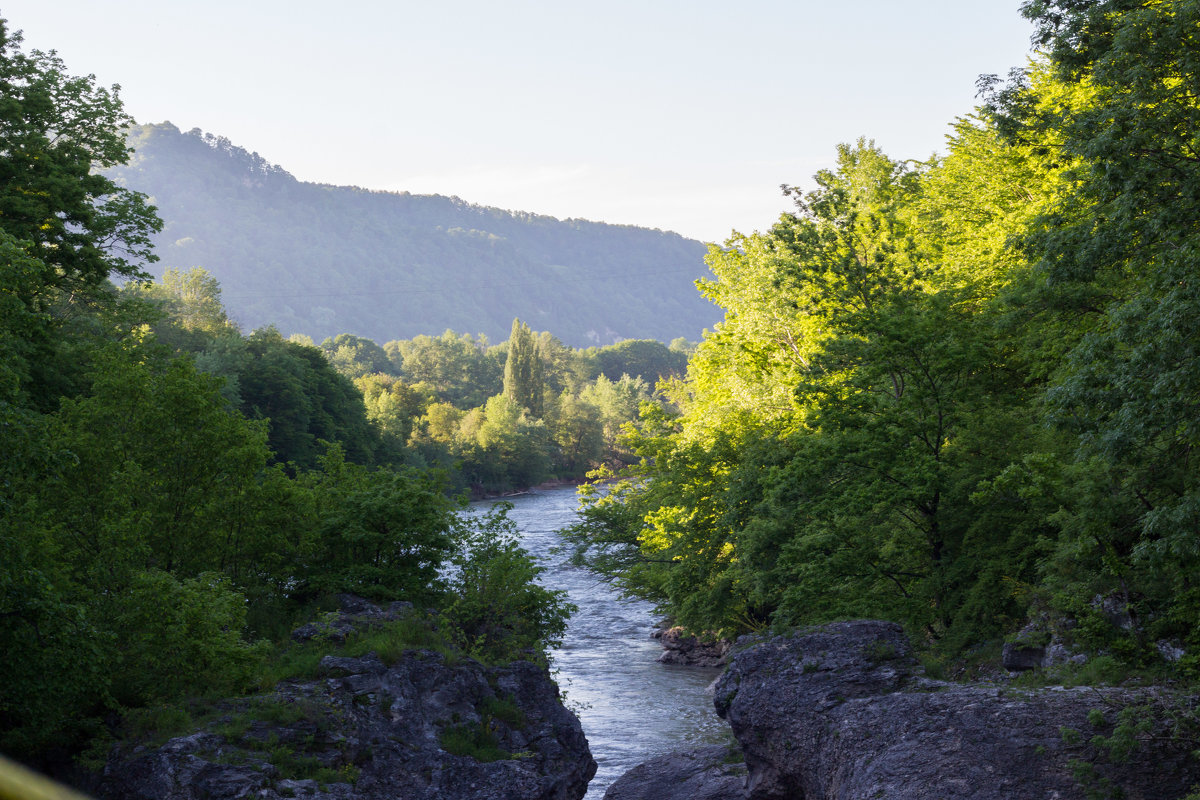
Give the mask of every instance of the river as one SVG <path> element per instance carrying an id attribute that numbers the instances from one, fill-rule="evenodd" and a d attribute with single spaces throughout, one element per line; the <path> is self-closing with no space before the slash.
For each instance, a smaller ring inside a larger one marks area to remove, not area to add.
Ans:
<path id="1" fill-rule="evenodd" d="M 663 650 L 650 636 L 654 624 L 653 605 L 642 600 L 621 599 L 615 589 L 592 573 L 569 563 L 569 554 L 558 532 L 576 521 L 577 496 L 573 487 L 534 491 L 508 499 L 514 504 L 510 516 L 520 529 L 523 546 L 546 568 L 540 579 L 547 588 L 564 589 L 579 609 L 570 622 L 561 648 L 552 653 L 552 668 L 570 706 L 579 717 L 598 768 L 585 800 L 599 800 L 610 783 L 629 769 L 650 757 L 694 744 L 728 741 L 728 726 L 716 716 L 707 688 L 720 670 L 661 665 L 656 660 Z M 489 502 L 471 504 L 479 513 L 491 506 Z"/>

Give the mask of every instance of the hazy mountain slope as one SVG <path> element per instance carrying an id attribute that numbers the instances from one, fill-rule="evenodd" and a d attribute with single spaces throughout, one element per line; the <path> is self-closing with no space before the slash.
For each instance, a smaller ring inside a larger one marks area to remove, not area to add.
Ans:
<path id="1" fill-rule="evenodd" d="M 621 338 L 694 339 L 719 318 L 716 308 L 700 297 L 692 282 L 706 273 L 703 244 L 663 231 L 541 216 L 471 205 L 457 198 L 380 192 L 300 182 L 284 170 L 222 139 L 164 124 L 135 128 L 130 137 L 136 152 L 129 165 L 112 173 L 120 183 L 150 194 L 167 226 L 157 242 L 160 261 L 150 271 L 157 275 L 167 268 L 203 266 L 219 279 L 230 314 L 247 330 L 274 322 L 284 334 L 301 331 L 318 340 L 345 331 L 382 341 L 444 331 L 484 332 L 494 341 L 506 339 L 512 319 L 519 316 L 537 330 L 549 330 L 570 345 L 604 344 Z"/>

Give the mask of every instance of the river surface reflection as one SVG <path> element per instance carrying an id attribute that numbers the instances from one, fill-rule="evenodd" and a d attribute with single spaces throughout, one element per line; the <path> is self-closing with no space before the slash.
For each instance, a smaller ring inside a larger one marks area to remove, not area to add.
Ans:
<path id="1" fill-rule="evenodd" d="M 562 647 L 552 653 L 556 678 L 579 717 L 598 769 L 587 793 L 587 800 L 599 800 L 610 783 L 629 769 L 650 757 L 694 744 L 729 740 L 728 726 L 716 716 L 707 688 L 720 670 L 660 665 L 655 661 L 663 650 L 650 636 L 654 620 L 652 604 L 639 600 L 622 599 L 612 587 L 586 570 L 569 564 L 569 554 L 557 532 L 575 522 L 577 499 L 573 487 L 533 491 L 510 499 L 513 505 L 510 517 L 520 529 L 523 546 L 547 568 L 540 578 L 550 588 L 565 589 L 579 609 L 570 622 Z M 489 502 L 472 503 L 472 510 L 480 514 L 491 506 Z"/>

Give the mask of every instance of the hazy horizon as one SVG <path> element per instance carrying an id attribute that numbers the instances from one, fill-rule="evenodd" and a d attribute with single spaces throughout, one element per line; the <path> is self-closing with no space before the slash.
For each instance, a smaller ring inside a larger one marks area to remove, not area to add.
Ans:
<path id="1" fill-rule="evenodd" d="M 127 110 L 141 123 L 170 123 L 223 136 L 307 181 L 380 190 L 457 196 L 470 203 L 558 217 L 659 228 L 706 241 L 723 241 L 732 230 L 766 229 L 789 204 L 778 185 L 811 185 L 811 173 L 832 163 L 837 143 L 868 137 L 893 157 L 923 159 L 940 150 L 952 119 L 972 111 L 978 74 L 1006 72 L 1026 60 L 1030 28 L 1013 1 L 890 3 L 872 0 L 835 8 L 812 2 L 751 2 L 736 12 L 718 3 L 580 6 L 533 2 L 497 6 L 473 0 L 436 8 L 427 4 L 354 2 L 333 11 L 314 2 L 261 2 L 249 7 L 221 0 L 198 7 L 133 0 L 107 4 L 14 0 L 0 10 L 12 28 L 25 31 L 25 48 L 56 49 L 71 71 L 120 85 Z"/>

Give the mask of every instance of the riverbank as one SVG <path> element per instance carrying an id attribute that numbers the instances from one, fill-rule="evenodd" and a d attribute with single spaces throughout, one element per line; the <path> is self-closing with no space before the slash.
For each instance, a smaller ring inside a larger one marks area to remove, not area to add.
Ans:
<path id="1" fill-rule="evenodd" d="M 598 769 L 588 789 L 587 800 L 599 800 L 613 780 L 645 759 L 687 746 L 728 741 L 728 727 L 717 717 L 707 688 L 720 672 L 716 669 L 667 666 L 656 662 L 664 650 L 651 636 L 657 617 L 650 602 L 622 597 L 614 586 L 571 561 L 569 544 L 557 533 L 577 521 L 577 496 L 570 484 L 514 496 L 509 517 L 517 523 L 522 544 L 546 571 L 538 578 L 547 588 L 567 590 L 569 600 L 580 608 L 571 619 L 561 646 L 550 654 L 556 678 L 570 707 L 579 717 Z M 485 513 L 491 504 L 485 500 L 474 505 L 472 513 Z"/>
<path id="2" fill-rule="evenodd" d="M 493 500 L 501 500 L 518 497 L 527 496 L 534 491 L 546 491 L 568 487 L 577 487 L 587 482 L 587 478 L 571 478 L 567 479 L 554 479 L 544 482 L 532 487 L 518 488 L 501 492 L 488 492 L 479 487 L 470 487 L 470 501 L 475 502 Z"/>
<path id="3" fill-rule="evenodd" d="M 733 759 L 711 750 L 653 760 L 621 779 L 607 800 L 770 800 L 789 797 L 840 799 L 880 797 L 895 800 L 1009 800 L 1016 798 L 1061 798 L 1121 797 L 1184 800 L 1200 782 L 1200 761 L 1194 755 L 1196 699 L 1160 688 L 1064 687 L 1027 688 L 939 681 L 927 678 L 899 624 L 860 620 L 825 625 L 762 641 L 739 650 L 715 686 L 714 704 L 740 745 L 745 764 L 744 786 L 735 786 L 726 763 Z"/>

